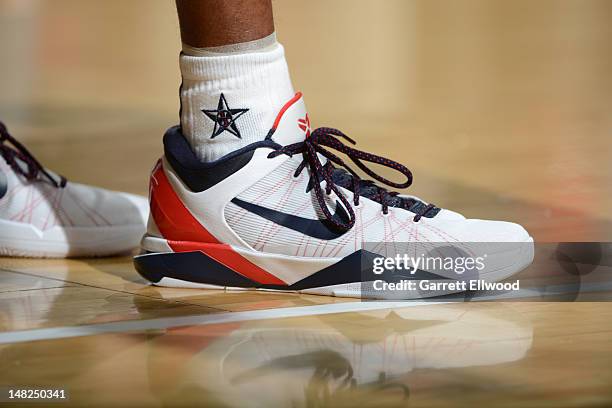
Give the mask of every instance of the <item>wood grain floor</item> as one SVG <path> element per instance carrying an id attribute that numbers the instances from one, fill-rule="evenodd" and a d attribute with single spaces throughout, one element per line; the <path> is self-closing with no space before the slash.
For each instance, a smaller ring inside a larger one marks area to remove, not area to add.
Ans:
<path id="1" fill-rule="evenodd" d="M 66 387 L 74 405 L 171 405 L 251 406 L 612 406 L 612 308 L 608 302 L 482 302 L 412 305 L 365 311 L 356 300 L 284 293 L 203 291 L 155 288 L 138 278 L 128 256 L 108 259 L 38 260 L 0 258 L 0 385 Z M 295 88 L 304 91 L 314 126 L 337 126 L 356 139 L 359 147 L 403 162 L 415 172 L 415 184 L 407 191 L 475 218 L 493 218 L 521 222 L 539 242 L 609 241 L 612 236 L 612 24 L 612 3 L 605 0 L 433 1 L 375 0 L 291 1 L 275 2 L 277 33 L 286 50 Z M 73 180 L 145 194 L 148 172 L 160 153 L 162 132 L 177 121 L 178 33 L 172 1 L 0 1 L 0 118 L 44 163 Z M 82 327 L 90 330 L 119 322 L 144 324 L 165 318 L 168 327 L 45 339 L 46 329 Z M 284 310 L 318 310 L 329 305 L 355 311 L 271 318 Z M 2 342 L 3 334 L 42 333 L 36 341 Z M 203 324 L 173 326 L 173 320 L 202 315 Z M 612 264 L 596 270 L 605 283 Z M 537 286 L 539 274 L 526 275 Z M 241 321 L 230 316 L 254 316 Z"/>

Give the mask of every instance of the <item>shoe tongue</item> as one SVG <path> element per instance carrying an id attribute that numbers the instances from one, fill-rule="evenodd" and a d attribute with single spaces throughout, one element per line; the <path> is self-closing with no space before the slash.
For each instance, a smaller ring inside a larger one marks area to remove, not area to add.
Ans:
<path id="1" fill-rule="evenodd" d="M 309 117 L 307 113 L 302 93 L 299 92 L 282 107 L 277 116 L 271 131 L 271 139 L 281 145 L 286 145 L 300 142 L 310 135 L 311 130 Z"/>

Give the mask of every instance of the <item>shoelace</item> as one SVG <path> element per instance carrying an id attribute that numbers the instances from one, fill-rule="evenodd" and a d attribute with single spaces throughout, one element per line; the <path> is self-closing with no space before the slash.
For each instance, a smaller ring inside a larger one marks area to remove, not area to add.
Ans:
<path id="1" fill-rule="evenodd" d="M 62 188 L 66 185 L 67 181 L 64 177 L 60 176 L 59 181 L 50 174 L 44 168 L 32 154 L 18 141 L 14 137 L 10 135 L 4 123 L 0 122 L 0 154 L 14 171 L 22 175 L 28 180 L 36 180 L 41 175 L 54 185 L 55 187 Z M 26 164 L 27 170 L 23 166 L 19 164 L 17 160 Z"/>
<path id="2" fill-rule="evenodd" d="M 342 138 L 355 145 L 355 141 L 339 130 L 325 127 L 314 130 L 304 141 L 284 146 L 270 153 L 267 158 L 271 158 L 284 154 L 291 156 L 302 153 L 304 159 L 296 169 L 293 176 L 297 178 L 307 165 L 314 176 L 312 183 L 318 203 L 327 220 L 334 226 L 340 230 L 347 231 L 353 227 L 356 219 L 352 206 L 333 180 L 332 175 L 334 168 L 333 163 L 345 169 L 352 175 L 353 195 L 353 202 L 354 206 L 359 206 L 360 191 L 363 181 L 356 172 L 339 157 L 324 147 L 329 147 L 348 156 L 357 167 L 376 180 L 388 186 L 395 188 L 406 188 L 412 184 L 412 174 L 408 168 L 401 164 L 386 158 L 352 148 L 342 143 L 338 138 Z M 348 221 L 344 221 L 333 216 L 325 201 L 320 183 L 323 179 L 326 183 L 325 194 L 330 195 L 332 190 L 340 200 L 348 213 Z M 365 165 L 363 161 L 381 165 L 397 171 L 406 177 L 406 181 L 402 183 L 396 183 L 377 174 Z M 384 188 L 376 185 L 372 182 L 366 181 L 367 185 L 371 185 L 377 188 L 378 200 L 382 207 L 383 214 L 388 214 L 389 201 L 399 194 L 398 192 L 390 192 Z M 434 204 L 429 204 L 418 210 L 412 221 L 417 222 L 430 210 L 435 208 Z M 319 160 L 318 153 L 329 159 L 325 165 Z"/>

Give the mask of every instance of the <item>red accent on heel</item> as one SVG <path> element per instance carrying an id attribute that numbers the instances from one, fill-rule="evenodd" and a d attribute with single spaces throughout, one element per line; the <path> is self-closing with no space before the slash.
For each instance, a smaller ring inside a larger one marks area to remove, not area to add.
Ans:
<path id="1" fill-rule="evenodd" d="M 157 226 L 164 238 L 179 241 L 192 241 L 206 243 L 219 243 L 219 241 L 203 227 L 184 205 L 170 184 L 160 162 L 153 172 L 150 182 L 150 207 L 152 216 Z"/>
<path id="2" fill-rule="evenodd" d="M 302 93 L 301 92 L 297 92 L 292 99 L 287 102 L 281 109 L 277 115 L 272 127 L 273 130 L 276 130 L 285 112 L 296 102 L 302 97 Z"/>
<path id="3" fill-rule="evenodd" d="M 150 189 L 150 202 L 151 214 L 161 234 L 167 241 L 173 251 L 178 252 L 200 251 L 245 277 L 263 284 L 287 285 L 286 283 L 238 254 L 231 246 L 220 242 L 195 218 L 185 206 L 172 187 L 163 169 L 163 165 L 160 160 L 151 174 Z"/>

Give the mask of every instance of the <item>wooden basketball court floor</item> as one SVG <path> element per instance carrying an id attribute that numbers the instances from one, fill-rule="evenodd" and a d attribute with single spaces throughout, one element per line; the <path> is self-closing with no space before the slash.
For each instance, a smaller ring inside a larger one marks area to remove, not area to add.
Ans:
<path id="1" fill-rule="evenodd" d="M 286 293 L 204 291 L 150 287 L 134 271 L 129 256 L 102 259 L 44 260 L 0 258 L 0 386 L 66 388 L 73 405 L 345 406 L 612 406 L 612 307 L 607 301 L 610 264 L 590 268 L 598 294 L 542 296 L 531 294 L 501 302 L 420 302 L 386 303 Z M 612 234 L 612 24 L 611 1 L 403 1 L 275 1 L 276 31 L 285 48 L 296 88 L 304 91 L 314 125 L 338 126 L 359 141 L 358 147 L 404 162 L 415 174 L 413 193 L 474 218 L 494 218 L 521 222 L 539 242 L 608 242 Z M 0 1 L 0 118 L 43 162 L 72 180 L 146 194 L 148 172 L 159 154 L 163 129 L 177 122 L 178 32 L 171 1 Z M 537 290 L 542 274 L 560 274 L 561 266 L 545 258 L 522 275 Z M 556 283 L 572 287 L 577 278 L 567 274 Z"/>

